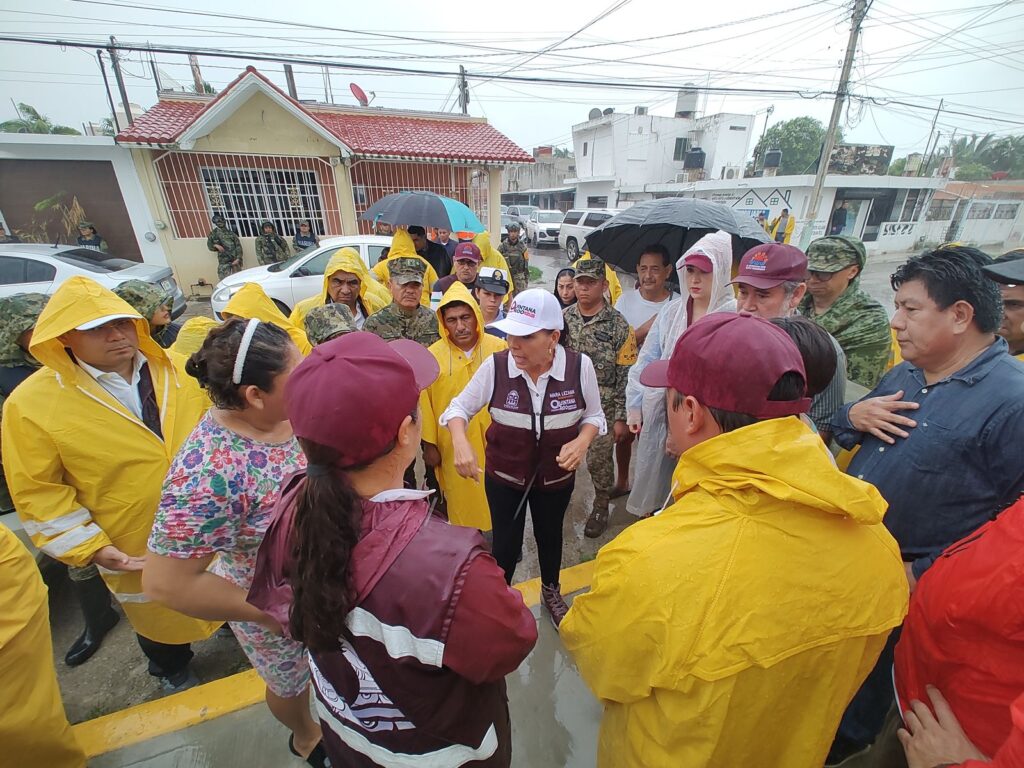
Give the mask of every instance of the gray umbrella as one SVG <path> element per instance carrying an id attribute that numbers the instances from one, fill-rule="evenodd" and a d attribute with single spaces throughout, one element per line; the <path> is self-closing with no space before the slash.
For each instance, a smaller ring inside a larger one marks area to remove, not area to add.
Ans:
<path id="1" fill-rule="evenodd" d="M 743 253 L 759 244 L 771 242 L 769 235 L 752 217 L 716 202 L 691 198 L 666 198 L 640 202 L 616 215 L 586 236 L 587 248 L 595 255 L 624 271 L 635 273 L 641 255 L 648 246 L 658 244 L 665 246 L 674 260 L 706 234 L 721 230 L 733 235 L 733 262 L 737 264 Z"/>

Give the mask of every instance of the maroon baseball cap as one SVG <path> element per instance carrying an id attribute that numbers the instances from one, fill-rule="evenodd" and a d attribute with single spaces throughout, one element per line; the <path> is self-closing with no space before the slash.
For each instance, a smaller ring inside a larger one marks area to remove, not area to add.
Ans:
<path id="1" fill-rule="evenodd" d="M 411 340 L 399 339 L 389 343 L 369 332 L 354 332 L 318 345 L 290 376 L 287 385 L 287 412 L 295 435 L 335 449 L 340 455 L 337 466 L 344 468 L 364 465 L 379 457 L 395 438 L 402 421 L 416 409 L 421 391 L 429 386 L 439 375 L 439 364 L 426 348 Z"/>
<path id="2" fill-rule="evenodd" d="M 453 256 L 453 261 L 464 260 L 470 260 L 479 264 L 482 260 L 481 252 L 477 245 L 472 242 L 460 242 L 455 248 Z"/>
<path id="3" fill-rule="evenodd" d="M 802 282 L 806 280 L 808 260 L 803 251 L 792 245 L 777 243 L 757 245 L 745 253 L 740 262 L 738 272 L 731 284 L 748 284 L 758 289 L 769 289 L 788 281 Z"/>
<path id="4" fill-rule="evenodd" d="M 811 399 L 806 397 L 793 401 L 772 401 L 767 398 L 782 375 L 788 372 L 796 372 L 806 381 L 805 369 L 799 350 L 785 331 L 766 320 L 744 313 L 721 313 L 708 314 L 688 328 L 677 341 L 670 359 L 651 362 L 641 374 L 640 381 L 648 387 L 668 387 L 694 398 L 705 406 L 767 419 L 804 413 L 810 409 Z"/>
<path id="5" fill-rule="evenodd" d="M 699 251 L 694 251 L 683 258 L 683 266 L 692 266 L 700 271 L 704 273 L 713 273 L 713 267 L 711 259 L 705 254 Z"/>

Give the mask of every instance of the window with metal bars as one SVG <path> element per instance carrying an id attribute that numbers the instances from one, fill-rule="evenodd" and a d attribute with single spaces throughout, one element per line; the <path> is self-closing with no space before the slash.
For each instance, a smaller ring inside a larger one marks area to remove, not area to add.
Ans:
<path id="1" fill-rule="evenodd" d="M 323 223 L 323 207 L 317 183 L 316 173 L 309 170 L 209 167 L 204 166 L 200 169 L 211 212 L 222 214 L 231 228 L 241 236 L 259 236 L 261 221 L 272 221 L 279 235 L 292 236 L 297 232 L 299 222 L 309 219 L 316 234 L 325 235 Z"/>

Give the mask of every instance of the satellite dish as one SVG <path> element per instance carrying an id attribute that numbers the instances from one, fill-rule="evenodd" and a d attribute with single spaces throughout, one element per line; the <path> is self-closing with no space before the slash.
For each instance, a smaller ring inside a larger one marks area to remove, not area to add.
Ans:
<path id="1" fill-rule="evenodd" d="M 369 102 L 367 95 L 360 86 L 353 82 L 349 86 L 351 92 L 358 102 L 360 106 L 364 107 L 368 106 Z"/>
<path id="2" fill-rule="evenodd" d="M 602 114 L 606 116 L 610 115 L 614 113 L 614 109 L 612 108 L 606 108 L 603 112 Z"/>
<path id="3" fill-rule="evenodd" d="M 602 113 L 600 109 L 595 107 L 590 110 L 588 117 L 589 120 L 594 120 L 601 117 Z"/>

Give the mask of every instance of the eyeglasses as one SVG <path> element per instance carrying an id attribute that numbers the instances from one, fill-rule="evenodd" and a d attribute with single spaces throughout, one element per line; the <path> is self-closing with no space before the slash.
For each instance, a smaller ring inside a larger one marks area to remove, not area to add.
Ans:
<path id="1" fill-rule="evenodd" d="M 828 282 L 840 272 L 842 271 L 842 269 L 835 272 L 829 272 L 809 270 L 806 280 L 809 281 L 824 282 Z"/>

